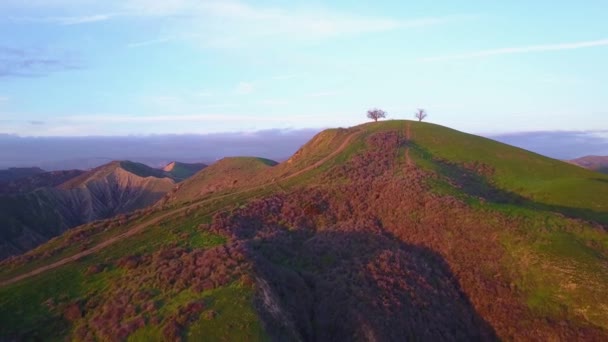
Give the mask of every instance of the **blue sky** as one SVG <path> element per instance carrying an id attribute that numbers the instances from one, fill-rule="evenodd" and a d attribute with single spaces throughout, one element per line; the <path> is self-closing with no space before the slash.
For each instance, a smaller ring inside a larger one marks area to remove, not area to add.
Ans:
<path id="1" fill-rule="evenodd" d="M 25 136 L 63 136 L 203 133 L 349 126 L 365 121 L 365 111 L 371 107 L 384 108 L 392 119 L 411 118 L 418 106 L 427 109 L 430 121 L 469 132 L 488 134 L 555 130 L 592 131 L 605 136 L 608 129 L 608 1 L 432 1 L 359 1 L 354 6 L 351 1 L 115 0 L 1 0 L 0 5 L 0 132 Z"/>

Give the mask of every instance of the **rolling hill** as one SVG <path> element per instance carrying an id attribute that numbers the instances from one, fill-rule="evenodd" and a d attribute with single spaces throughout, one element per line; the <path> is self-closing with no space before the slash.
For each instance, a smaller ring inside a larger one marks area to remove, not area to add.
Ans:
<path id="1" fill-rule="evenodd" d="M 21 191 L 0 195 L 0 259 L 24 252 L 55 236 L 73 227 L 89 222 L 128 213 L 153 204 L 170 191 L 181 178 L 173 177 L 169 172 L 149 167 L 143 164 L 126 161 L 115 161 L 86 172 L 74 171 L 58 171 L 51 173 L 42 173 L 13 182 Z M 182 164 L 184 169 L 191 167 L 195 170 L 199 165 Z"/>
<path id="2" fill-rule="evenodd" d="M 348 340 L 377 341 L 426 340 L 608 340 L 608 222 L 608 176 L 487 139 L 431 124 L 396 120 L 322 131 L 288 160 L 279 164 L 256 158 L 229 158 L 201 171 L 155 205 L 120 218 L 93 222 L 72 230 L 19 257 L 0 263 L 0 337 L 7 339 L 68 338 L 79 340 L 290 340 L 313 341 Z"/>
<path id="3" fill-rule="evenodd" d="M 173 161 L 166 165 L 162 170 L 172 177 L 177 180 L 184 180 L 191 177 L 201 170 L 208 166 L 202 163 L 184 163 Z"/>
<path id="4" fill-rule="evenodd" d="M 587 156 L 571 160 L 569 162 L 591 170 L 597 171 L 603 173 L 608 173 L 608 156 Z"/>

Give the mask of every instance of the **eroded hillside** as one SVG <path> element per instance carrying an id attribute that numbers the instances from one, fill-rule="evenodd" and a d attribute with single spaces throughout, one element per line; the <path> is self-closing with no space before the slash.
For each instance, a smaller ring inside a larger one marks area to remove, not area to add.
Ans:
<path id="1" fill-rule="evenodd" d="M 152 205 L 175 187 L 176 180 L 163 170 L 154 169 L 142 164 L 124 161 L 116 161 L 86 172 L 67 172 L 41 173 L 29 178 L 23 178 L 7 185 L 8 190 L 17 187 L 20 189 L 0 196 L 0 258 L 25 252 L 70 228 L 93 221 L 112 217 Z M 63 178 L 64 182 L 58 183 Z"/>

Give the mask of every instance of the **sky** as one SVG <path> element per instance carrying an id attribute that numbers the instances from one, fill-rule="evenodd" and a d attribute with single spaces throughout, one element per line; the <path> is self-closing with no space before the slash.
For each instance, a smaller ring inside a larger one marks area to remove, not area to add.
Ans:
<path id="1" fill-rule="evenodd" d="M 498 1 L 331 1 L 136 0 L 0 0 L 0 133 L 22 136 L 117 136 L 163 134 L 200 134 L 351 126 L 364 122 L 366 109 L 378 107 L 387 111 L 390 119 L 412 119 L 416 108 L 426 108 L 429 121 L 471 133 L 488 135 L 548 131 L 589 132 L 606 137 L 608 128 L 608 2 L 601 0 L 562 1 L 528 0 Z"/>

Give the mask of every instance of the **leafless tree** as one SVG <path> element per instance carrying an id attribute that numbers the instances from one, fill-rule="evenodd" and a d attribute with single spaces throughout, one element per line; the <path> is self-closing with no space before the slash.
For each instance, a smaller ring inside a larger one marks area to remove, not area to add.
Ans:
<path id="1" fill-rule="evenodd" d="M 415 113 L 415 118 L 417 118 L 419 122 L 420 122 L 426 118 L 427 116 L 426 110 L 422 109 L 418 109 Z"/>
<path id="2" fill-rule="evenodd" d="M 367 111 L 367 117 L 375 121 L 376 122 L 381 118 L 385 118 L 386 116 L 386 112 L 380 109 L 375 108 Z"/>

